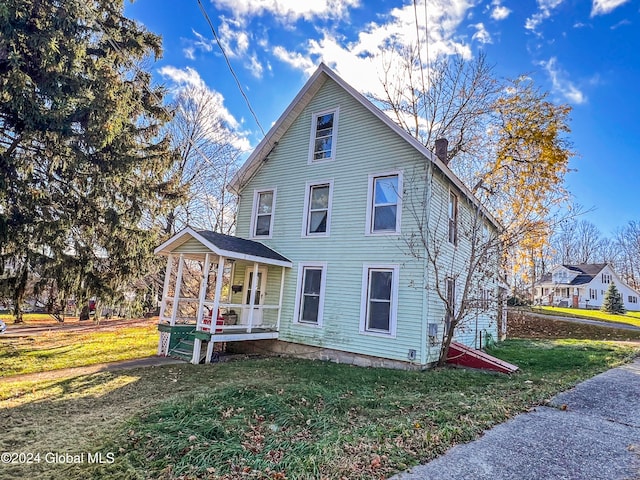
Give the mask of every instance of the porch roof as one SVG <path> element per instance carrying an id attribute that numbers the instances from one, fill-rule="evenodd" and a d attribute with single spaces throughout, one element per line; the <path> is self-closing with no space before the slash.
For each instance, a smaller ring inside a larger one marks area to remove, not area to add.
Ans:
<path id="1" fill-rule="evenodd" d="M 168 255 L 174 252 L 182 245 L 190 239 L 194 239 L 204 246 L 206 250 L 225 257 L 240 260 L 245 260 L 274 265 L 288 267 L 292 267 L 292 262 L 288 259 L 272 249 L 259 242 L 206 230 L 201 231 L 197 231 L 187 227 L 172 237 L 154 250 L 155 255 Z"/>

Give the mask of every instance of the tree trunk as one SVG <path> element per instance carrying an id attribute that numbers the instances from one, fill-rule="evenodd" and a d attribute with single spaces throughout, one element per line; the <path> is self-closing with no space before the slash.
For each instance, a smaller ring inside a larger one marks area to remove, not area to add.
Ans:
<path id="1" fill-rule="evenodd" d="M 13 297 L 12 299 L 14 304 L 13 307 L 14 323 L 19 324 L 24 323 L 22 308 L 22 304 L 24 300 L 25 295 L 28 276 L 28 269 L 25 265 L 16 280 L 13 293 Z"/>

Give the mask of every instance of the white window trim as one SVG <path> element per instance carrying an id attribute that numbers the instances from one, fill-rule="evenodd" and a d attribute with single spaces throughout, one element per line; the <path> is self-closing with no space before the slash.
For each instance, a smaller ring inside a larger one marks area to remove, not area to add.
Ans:
<path id="1" fill-rule="evenodd" d="M 335 160 L 336 155 L 337 137 L 339 118 L 339 107 L 333 108 L 313 113 L 312 117 L 310 139 L 309 148 L 308 163 L 309 165 L 327 162 Z M 331 155 L 329 158 L 319 159 L 314 159 L 317 122 L 317 117 L 331 113 L 334 113 L 334 120 L 332 136 L 332 142 Z"/>
<path id="2" fill-rule="evenodd" d="M 299 325 L 312 328 L 322 328 L 323 324 L 324 303 L 326 284 L 327 262 L 300 262 L 298 265 L 298 271 L 296 289 L 295 307 L 294 312 L 293 323 Z M 318 321 L 315 325 L 314 323 L 300 321 L 301 305 L 302 296 L 303 276 L 305 268 L 318 268 L 322 269 L 318 314 Z"/>
<path id="3" fill-rule="evenodd" d="M 402 200 L 403 194 L 403 170 L 393 170 L 393 171 L 371 174 L 368 175 L 367 207 L 366 213 L 365 236 L 380 236 L 397 235 L 401 233 Z M 391 176 L 398 176 L 398 198 L 396 214 L 396 227 L 394 231 L 373 231 L 373 213 L 374 207 L 373 203 L 374 197 L 374 187 L 375 179 L 382 177 L 388 177 Z"/>
<path id="4" fill-rule="evenodd" d="M 451 189 L 448 190 L 447 205 L 447 242 L 451 244 L 455 247 L 457 247 L 459 243 L 459 234 L 460 212 L 460 208 L 459 204 L 460 200 L 458 193 Z M 452 220 L 449 209 L 452 196 L 455 197 L 454 212 L 453 211 L 454 216 L 453 220 L 455 221 L 454 226 L 454 242 L 450 241 L 450 226 L 449 222 Z"/>
<path id="5" fill-rule="evenodd" d="M 388 338 L 396 338 L 397 324 L 398 296 L 399 290 L 399 276 L 400 268 L 398 264 L 383 264 L 363 263 L 362 284 L 359 333 L 364 335 Z M 367 330 L 368 297 L 369 281 L 369 274 L 370 270 L 391 270 L 393 275 L 392 283 L 389 332 L 385 332 L 372 330 Z"/>
<path id="6" fill-rule="evenodd" d="M 330 235 L 333 188 L 334 180 L 328 180 L 330 181 L 314 182 L 307 182 L 305 188 L 305 195 L 302 230 L 301 236 L 304 238 L 329 237 Z M 310 216 L 309 206 L 310 207 L 311 188 L 314 187 L 322 186 L 327 184 L 329 187 L 329 193 L 327 217 L 327 223 L 326 232 L 318 233 L 308 233 L 308 224 Z"/>
<path id="7" fill-rule="evenodd" d="M 275 215 L 276 199 L 277 190 L 275 187 L 273 188 L 255 189 L 254 192 L 249 238 L 254 239 L 270 239 L 273 235 Z M 272 208 L 269 235 L 255 235 L 255 230 L 257 218 L 257 211 L 259 195 L 265 192 L 273 192 Z"/>

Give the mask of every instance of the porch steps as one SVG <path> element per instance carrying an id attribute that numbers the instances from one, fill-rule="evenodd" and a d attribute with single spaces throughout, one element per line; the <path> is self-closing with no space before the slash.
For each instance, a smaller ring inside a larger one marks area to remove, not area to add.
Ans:
<path id="1" fill-rule="evenodd" d="M 174 347 L 168 352 L 168 356 L 176 358 L 190 362 L 192 358 L 193 354 L 194 345 L 194 341 L 190 339 L 181 339 L 178 344 Z M 203 346 L 205 347 L 201 349 L 200 358 L 200 364 L 204 361 L 206 357 L 206 345 Z"/>

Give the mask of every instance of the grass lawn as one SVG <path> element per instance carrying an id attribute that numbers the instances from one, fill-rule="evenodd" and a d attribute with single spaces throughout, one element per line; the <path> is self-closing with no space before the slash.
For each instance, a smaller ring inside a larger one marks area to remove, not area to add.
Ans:
<path id="1" fill-rule="evenodd" d="M 625 314 L 621 315 L 617 315 L 605 313 L 598 310 L 591 310 L 570 308 L 566 308 L 546 306 L 538 306 L 532 307 L 532 311 L 542 313 L 588 319 L 619 323 L 623 323 L 640 327 L 640 311 L 629 311 Z"/>
<path id="2" fill-rule="evenodd" d="M 511 340 L 500 344 L 490 353 L 522 367 L 519 373 L 509 376 L 457 369 L 444 369 L 416 372 L 370 369 L 312 361 L 274 358 L 242 360 L 206 366 L 178 365 L 97 374 L 22 386 L 23 394 L 9 394 L 11 386 L 0 385 L 0 412 L 3 422 L 0 445 L 4 451 L 92 453 L 114 454 L 114 464 L 4 466 L 0 478 L 131 479 L 137 478 L 288 479 L 383 479 L 395 472 L 436 457 L 455 444 L 472 440 L 482 431 L 536 405 L 544 404 L 552 395 L 602 371 L 629 360 L 638 347 L 607 342 L 582 340 Z"/>
<path id="3" fill-rule="evenodd" d="M 24 324 L 30 324 L 43 322 L 56 323 L 56 321 L 54 317 L 48 314 L 36 313 L 23 313 L 23 320 Z M 10 314 L 0 314 L 0 319 L 8 325 L 14 324 L 14 316 Z M 22 323 L 18 325 L 23 325 Z"/>
<path id="4" fill-rule="evenodd" d="M 152 323 L 138 326 L 114 328 L 107 330 L 74 332 L 74 331 L 54 330 L 47 332 L 16 337 L 0 336 L 0 378 L 20 374 L 33 373 L 72 367 L 93 365 L 99 363 L 146 357 L 156 353 L 158 338 L 157 326 Z"/>

